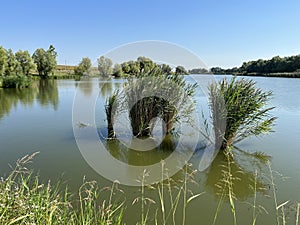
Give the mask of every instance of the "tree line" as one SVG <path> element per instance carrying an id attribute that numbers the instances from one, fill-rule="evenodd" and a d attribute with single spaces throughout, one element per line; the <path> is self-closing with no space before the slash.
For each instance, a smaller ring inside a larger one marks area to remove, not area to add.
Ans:
<path id="1" fill-rule="evenodd" d="M 29 76 L 31 72 L 36 70 L 40 76 L 47 76 L 53 72 L 56 67 L 57 63 L 56 58 L 57 54 L 52 44 L 47 51 L 42 48 L 38 48 L 32 55 L 26 50 L 20 50 L 15 53 L 10 49 L 7 50 L 0 45 L 0 76 Z"/>
<path id="2" fill-rule="evenodd" d="M 102 56 L 97 60 L 98 64 L 98 69 L 99 73 L 103 76 L 112 75 L 116 77 L 136 76 L 142 73 L 148 73 L 152 71 L 160 71 L 164 74 L 188 74 L 187 70 L 182 66 L 177 66 L 174 70 L 170 65 L 166 64 L 160 64 L 156 63 L 149 58 L 142 56 L 138 57 L 136 61 L 132 60 L 124 62 L 120 64 L 117 63 L 113 65 L 113 64 L 112 60 L 106 57 Z"/>
<path id="3" fill-rule="evenodd" d="M 284 57 L 276 56 L 271 59 L 267 60 L 261 59 L 253 61 L 245 62 L 243 63 L 241 67 L 236 67 L 229 69 L 223 69 L 219 67 L 215 67 L 211 68 L 211 72 L 215 74 L 262 74 L 283 73 L 300 73 L 300 55 L 294 55 L 296 56 L 292 56 Z"/>
<path id="4" fill-rule="evenodd" d="M 0 45 L 0 77 L 6 77 L 10 76 L 13 77 L 28 76 L 37 72 L 40 77 L 47 77 L 55 72 L 57 65 L 57 53 L 53 45 L 50 45 L 48 49 L 38 48 L 31 56 L 28 50 L 20 50 L 14 53 L 11 48 L 7 50 Z M 178 66 L 174 68 L 167 64 L 160 64 L 156 63 L 149 58 L 142 56 L 138 57 L 136 61 L 132 60 L 119 64 L 113 64 L 112 59 L 102 56 L 97 59 L 97 65 L 98 73 L 102 76 L 108 76 L 112 75 L 116 77 L 135 76 L 141 73 L 148 73 L 154 70 L 159 70 L 165 74 L 175 74 L 177 75 L 188 74 L 188 71 L 182 66 Z M 77 66 L 73 67 L 73 75 L 90 75 L 93 68 L 90 58 L 84 56 Z"/>

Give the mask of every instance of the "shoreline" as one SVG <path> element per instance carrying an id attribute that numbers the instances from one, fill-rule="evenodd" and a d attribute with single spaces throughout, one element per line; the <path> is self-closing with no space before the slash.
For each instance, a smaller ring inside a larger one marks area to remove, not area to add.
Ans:
<path id="1" fill-rule="evenodd" d="M 192 74 L 195 75 L 214 75 L 218 76 L 219 75 L 226 75 L 241 76 L 258 77 L 264 77 L 269 78 L 267 77 L 274 78 L 300 78 L 300 73 L 245 73 L 241 74 L 237 73 L 236 74 L 230 73 L 215 73 L 217 74 L 212 73 L 208 73 L 206 74 Z M 190 75 L 192 75 L 191 73 Z"/>

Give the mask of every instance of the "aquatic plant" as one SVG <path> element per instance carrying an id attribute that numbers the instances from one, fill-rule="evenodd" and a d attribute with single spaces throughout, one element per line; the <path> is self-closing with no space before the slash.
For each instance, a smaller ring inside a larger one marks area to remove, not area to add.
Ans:
<path id="1" fill-rule="evenodd" d="M 164 75 L 160 69 L 154 69 L 149 72 L 140 74 L 135 78 L 128 78 L 128 84 L 124 87 L 125 97 L 125 101 L 127 102 L 127 106 L 129 110 L 129 117 L 132 129 L 133 135 L 139 137 L 150 136 L 153 128 L 153 123 L 158 116 L 163 119 L 163 133 L 168 134 L 172 132 L 175 123 L 184 117 L 189 117 L 189 111 L 192 107 L 187 99 L 193 97 L 195 91 L 196 85 L 188 84 L 183 76 L 177 75 Z"/>
<path id="2" fill-rule="evenodd" d="M 107 97 L 105 108 L 105 110 L 107 118 L 108 128 L 107 126 L 108 132 L 108 138 L 114 138 L 115 136 L 114 128 L 113 127 L 115 115 L 117 107 L 117 103 L 118 91 L 116 91 L 113 95 L 108 98 Z"/>
<path id="3" fill-rule="evenodd" d="M 269 107 L 268 104 L 273 92 L 265 92 L 261 89 L 256 87 L 254 81 L 242 78 L 237 80 L 234 76 L 230 81 L 225 78 L 218 82 L 211 84 L 209 88 L 209 101 L 214 129 L 216 143 L 223 150 L 224 150 L 236 143 L 248 137 L 253 135 L 257 136 L 261 134 L 270 132 L 276 118 L 270 115 L 269 112 L 275 107 Z"/>

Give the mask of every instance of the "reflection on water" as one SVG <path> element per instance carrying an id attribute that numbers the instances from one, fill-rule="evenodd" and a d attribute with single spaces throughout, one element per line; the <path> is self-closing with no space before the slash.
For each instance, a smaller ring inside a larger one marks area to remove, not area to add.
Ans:
<path id="1" fill-rule="evenodd" d="M 33 105 L 35 100 L 42 106 L 46 106 L 50 105 L 56 110 L 58 106 L 59 101 L 58 90 L 56 80 L 48 80 L 40 79 L 39 81 L 35 81 L 31 87 L 22 89 L 8 88 L 4 89 L 0 89 L 0 120 L 4 116 L 8 116 L 11 111 L 13 107 L 17 107 L 18 104 L 22 104 L 24 107 Z"/>
<path id="2" fill-rule="evenodd" d="M 40 79 L 38 85 L 38 90 L 37 95 L 36 97 L 39 103 L 43 106 L 52 105 L 56 111 L 59 103 L 58 90 L 56 80 L 50 79 Z"/>
<path id="3" fill-rule="evenodd" d="M 76 82 L 76 87 L 79 88 L 80 91 L 87 97 L 91 96 L 93 89 L 93 80 L 88 77 L 83 77 L 80 81 L 80 86 L 78 82 Z"/>
<path id="4" fill-rule="evenodd" d="M 45 182 L 49 179 L 56 181 L 62 174 L 64 179 L 72 190 L 77 191 L 77 187 L 82 184 L 82 179 L 85 175 L 89 180 L 97 180 L 101 186 L 110 186 L 109 181 L 105 179 L 92 170 L 84 160 L 77 147 L 73 136 L 72 125 L 72 105 L 76 91 L 81 91 L 86 98 L 90 97 L 93 85 L 97 88 L 100 80 L 101 89 L 99 96 L 96 115 L 97 127 L 101 132 L 103 141 L 106 136 L 106 126 L 104 106 L 107 96 L 111 95 L 115 89 L 123 87 L 123 80 L 116 79 L 107 81 L 97 79 L 78 81 L 83 83 L 76 88 L 78 82 L 71 80 L 58 81 L 52 80 L 46 80 L 35 81 L 32 87 L 24 89 L 0 89 L 0 141 L 1 145 L 0 152 L 0 176 L 4 174 L 9 164 L 13 164 L 20 157 L 34 151 L 41 151 L 40 155 L 35 160 L 33 166 L 35 171 L 39 171 Z M 275 128 L 276 132 L 258 139 L 250 139 L 240 143 L 239 147 L 251 151 L 262 150 L 273 157 L 272 161 L 274 169 L 291 178 L 283 182 L 277 180 L 278 192 L 277 192 L 280 202 L 288 200 L 299 201 L 299 195 L 300 181 L 299 176 L 300 164 L 299 151 L 300 103 L 295 96 L 299 95 L 300 79 L 253 78 L 262 89 L 274 91 L 274 98 L 271 103 L 278 108 L 274 111 L 279 118 Z M 193 189 L 193 193 L 205 192 L 206 194 L 192 201 L 187 209 L 189 224 L 205 224 L 211 224 L 217 207 L 220 188 L 216 185 L 224 184 L 223 172 L 227 165 L 227 157 L 223 154 L 219 154 L 207 171 L 195 173 L 195 179 L 199 186 Z M 155 151 L 139 152 L 129 149 L 119 141 L 104 141 L 110 154 L 116 159 L 132 165 L 149 165 L 167 157 L 171 153 L 163 149 L 175 149 L 176 142 L 165 140 Z M 256 178 L 255 169 L 260 175 L 265 165 L 248 164 L 254 157 L 245 155 L 243 159 L 235 158 L 231 163 L 231 172 L 233 176 L 233 190 L 237 199 L 251 202 L 254 193 L 253 186 Z M 130 201 L 126 210 L 126 224 L 135 224 L 138 206 L 133 209 Z M 136 188 L 123 187 L 126 197 L 133 200 L 141 195 Z M 266 191 L 267 181 L 257 177 L 257 191 L 263 195 Z M 267 210 L 271 215 L 263 215 L 259 224 L 273 225 L 275 221 L 267 220 L 274 215 L 273 210 Z M 240 224 L 246 224 L 249 212 L 247 207 L 240 215 Z M 171 178 L 178 184 L 184 177 L 184 171 L 180 171 Z M 230 224 L 231 214 L 227 218 L 222 214 L 217 224 Z M 260 199 L 262 205 L 270 204 L 267 199 Z M 195 99 L 199 102 L 203 97 L 200 92 Z M 201 157 L 202 148 L 198 147 L 199 157 Z M 151 194 L 156 196 L 157 192 L 150 190 Z M 230 205 L 227 210 L 230 212 Z M 192 171 L 193 167 L 188 169 Z"/>
<path id="5" fill-rule="evenodd" d="M 14 107 L 15 107 L 20 103 L 25 106 L 28 105 L 32 105 L 36 94 L 36 88 L 20 89 L 1 89 L 0 87 L 0 103 L 1 101 L 0 108 L 0 119 L 4 116 L 8 116 L 13 106 Z"/>
<path id="6" fill-rule="evenodd" d="M 115 90 L 121 89 L 124 85 L 125 80 L 123 79 L 108 79 L 100 78 L 96 81 L 99 83 L 100 95 L 100 97 L 105 100 L 108 97 L 112 95 Z"/>
<path id="7" fill-rule="evenodd" d="M 138 151 L 128 148 L 118 140 L 107 140 L 106 143 L 107 148 L 111 155 L 117 159 L 130 165 L 141 166 L 151 165 L 157 163 L 166 158 L 174 151 L 177 145 L 175 140 L 172 140 L 172 138 L 168 136 L 161 142 L 159 146 L 151 150 L 145 151 Z"/>
<path id="8" fill-rule="evenodd" d="M 208 170 L 205 185 L 206 190 L 218 197 L 220 196 L 226 187 L 228 180 L 228 171 L 230 171 L 232 184 L 232 190 L 235 197 L 239 200 L 246 200 L 254 195 L 254 188 L 256 185 L 256 191 L 266 195 L 266 185 L 263 180 L 259 177 L 255 171 L 261 171 L 261 167 L 255 167 L 248 170 L 241 165 L 233 158 L 226 156 L 224 152 L 220 152 L 212 163 Z"/>
<path id="9" fill-rule="evenodd" d="M 99 85 L 100 91 L 100 93 L 101 97 L 105 98 L 109 96 L 113 93 L 113 82 L 109 80 L 105 81 L 100 81 Z"/>

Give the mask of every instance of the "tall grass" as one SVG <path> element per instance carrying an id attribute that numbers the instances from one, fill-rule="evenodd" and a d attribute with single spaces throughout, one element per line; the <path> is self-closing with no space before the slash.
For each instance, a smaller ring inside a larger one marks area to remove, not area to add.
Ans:
<path id="1" fill-rule="evenodd" d="M 78 191 L 78 198 L 68 192 L 67 188 L 62 189 L 62 185 L 49 183 L 44 184 L 39 181 L 39 177 L 34 175 L 27 167 L 32 160 L 35 154 L 32 155 L 28 155 L 17 161 L 16 166 L 10 174 L 5 178 L 1 178 L 0 183 L 0 224 L 81 224 L 88 225 L 99 224 L 103 225 L 114 224 L 118 225 L 123 224 L 123 219 L 126 201 L 123 191 L 118 188 L 119 184 L 115 181 L 110 188 L 100 188 L 95 181 L 86 181 L 85 178 L 83 184 Z M 141 207 L 141 214 L 135 215 L 138 220 L 137 224 L 145 225 L 148 224 L 157 224 L 161 225 L 172 224 L 187 224 L 187 218 L 186 213 L 189 203 L 204 194 L 203 192 L 199 193 L 193 193 L 190 188 L 193 183 L 196 183 L 194 179 L 196 172 L 188 163 L 176 176 L 181 178 L 178 180 L 174 180 L 168 176 L 168 171 L 162 165 L 162 170 L 161 177 L 164 181 L 150 186 L 145 184 L 149 173 L 145 170 L 141 178 L 141 192 L 140 197 L 136 198 L 132 204 L 139 204 Z M 232 221 L 223 221 L 227 224 L 238 224 L 238 219 L 240 215 L 238 211 L 239 201 L 235 196 L 234 181 L 236 179 L 232 170 L 234 162 L 232 157 L 228 151 L 221 153 L 226 155 L 226 165 L 222 168 L 223 172 L 223 177 L 218 184 L 221 190 L 220 200 L 215 212 L 214 219 L 211 224 L 216 224 L 224 202 L 228 201 L 232 216 Z M 274 219 L 278 225 L 290 224 L 290 220 L 286 211 L 289 201 L 278 203 L 277 191 L 273 171 L 270 164 L 268 164 L 272 196 L 276 213 Z M 259 186 L 256 171 L 253 183 L 253 190 L 254 194 L 253 201 L 251 205 L 252 215 L 252 225 L 256 224 L 262 211 L 267 212 L 257 201 L 257 197 L 256 193 Z M 300 204 L 298 203 L 295 209 L 295 224 L 299 225 L 299 214 Z M 151 198 L 147 196 L 148 190 L 157 194 L 157 195 Z M 109 196 L 101 200 L 102 192 L 108 192 Z"/>
<path id="2" fill-rule="evenodd" d="M 259 174 L 255 168 L 253 183 L 251 187 L 253 191 L 252 203 L 250 202 L 244 202 L 250 206 L 249 212 L 252 213 L 252 220 L 250 221 L 252 225 L 257 225 L 260 215 L 264 213 L 272 218 L 277 225 L 295 224 L 298 225 L 299 221 L 299 215 L 300 203 L 292 204 L 290 200 L 284 201 L 280 203 L 277 196 L 278 188 L 275 183 L 274 170 L 272 169 L 270 161 L 266 161 L 265 164 L 266 174 L 263 174 L 261 170 L 259 176 L 264 177 L 266 183 L 265 187 L 261 187 L 260 179 L 258 178 Z M 233 169 L 236 163 L 234 159 L 231 150 L 227 151 L 224 151 L 220 153 L 226 155 L 226 165 L 221 165 L 222 177 L 216 185 L 218 187 L 220 195 L 218 205 L 216 209 L 214 217 L 213 224 L 216 224 L 223 205 L 226 202 L 229 206 L 231 210 L 232 220 L 231 224 L 244 224 L 242 223 L 238 223 L 238 219 L 241 215 L 238 211 L 238 206 L 241 202 L 238 198 L 236 194 L 235 185 L 235 181 L 241 178 L 233 173 Z M 266 198 L 271 198 L 274 202 L 273 206 L 267 209 L 276 212 L 273 214 L 269 213 L 265 207 L 259 203 L 258 195 L 261 191 L 259 190 L 264 190 L 263 192 Z M 293 213 L 295 213 L 295 222 L 288 216 Z M 240 174 L 244 173 L 242 170 L 234 172 Z M 269 193 L 265 192 L 268 188 Z M 292 205 L 296 205 L 296 207 L 291 207 Z"/>
<path id="3" fill-rule="evenodd" d="M 113 195 L 119 191 L 115 183 L 108 191 L 111 193 L 108 201 L 100 200 L 100 194 L 107 189 L 99 189 L 95 181 L 89 182 L 85 181 L 78 191 L 79 199 L 74 199 L 65 187 L 65 191 L 61 191 L 62 187 L 58 184 L 52 185 L 50 181 L 46 184 L 40 183 L 39 178 L 26 168 L 36 154 L 32 154 L 24 157 L 18 160 L 14 169 L 5 179 L 1 177 L 0 186 L 0 223 L 3 224 L 62 224 L 99 224 L 103 225 L 112 224 L 122 224 L 124 205 L 124 200 L 120 201 L 115 201 Z M 79 207 L 77 206 L 78 201 Z"/>
<path id="4" fill-rule="evenodd" d="M 254 80 L 238 79 L 234 77 L 229 81 L 225 78 L 218 82 L 210 85 L 209 90 L 210 109 L 211 109 L 216 142 L 221 149 L 224 150 L 236 143 L 250 136 L 254 135 L 256 136 L 265 133 L 270 132 L 273 124 L 276 118 L 271 116 L 269 113 L 274 107 L 267 107 L 272 94 L 271 92 L 265 92 L 255 86 Z"/>
<path id="5" fill-rule="evenodd" d="M 115 138 L 115 134 L 113 126 L 115 118 L 116 111 L 118 108 L 118 102 L 117 98 L 119 93 L 119 91 L 116 91 L 115 93 L 106 100 L 105 110 L 107 119 L 108 127 L 108 138 Z"/>
<path id="6" fill-rule="evenodd" d="M 153 122 L 157 117 L 161 117 L 164 121 L 162 129 L 165 134 L 170 134 L 174 128 L 174 124 L 181 119 L 180 117 L 189 117 L 189 113 L 192 107 L 189 105 L 187 99 L 193 96 L 196 86 L 188 84 L 183 76 L 177 75 L 169 75 L 163 74 L 159 69 L 154 69 L 146 73 L 142 73 L 134 78 L 128 78 L 128 82 L 125 84 L 124 89 L 123 103 L 118 106 L 123 107 L 124 108 L 118 108 L 118 111 L 122 111 L 125 107 L 129 112 L 129 118 L 133 135 L 137 137 L 146 137 L 151 135 L 153 127 Z M 187 113 L 180 115 L 180 110 L 182 113 L 185 109 Z"/>
<path id="7" fill-rule="evenodd" d="M 168 175 L 167 169 L 164 168 L 164 162 L 162 162 L 162 169 L 161 178 L 163 181 L 153 185 L 144 185 L 144 184 L 149 174 L 146 170 L 140 180 L 141 184 L 141 196 L 135 199 L 133 203 L 134 204 L 141 202 L 142 213 L 141 223 L 137 223 L 142 225 L 149 224 L 153 224 L 153 220 L 155 225 L 161 225 L 171 224 L 175 225 L 178 224 L 182 225 L 186 224 L 186 215 L 187 207 L 190 202 L 204 194 L 204 192 L 194 194 L 189 187 L 193 184 L 197 185 L 194 178 L 196 171 L 191 168 L 191 164 L 187 164 L 178 174 L 182 178 L 175 181 L 171 178 Z M 146 196 L 146 190 L 150 190 L 154 191 L 157 195 L 151 198 Z M 156 212 L 151 215 L 149 215 L 151 204 Z M 182 215 L 182 219 L 175 216 L 178 214 Z"/>

